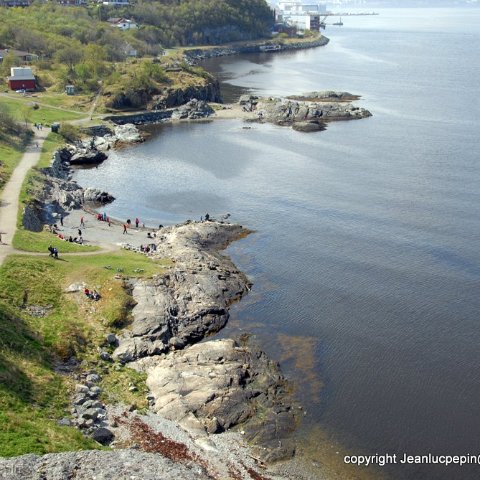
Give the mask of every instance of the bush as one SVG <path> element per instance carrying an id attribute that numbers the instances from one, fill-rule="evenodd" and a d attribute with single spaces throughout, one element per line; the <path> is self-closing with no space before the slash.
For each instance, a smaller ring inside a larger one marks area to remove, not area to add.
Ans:
<path id="1" fill-rule="evenodd" d="M 78 142 L 81 138 L 81 133 L 79 128 L 70 124 L 66 123 L 62 123 L 59 132 L 62 137 L 67 141 L 71 143 Z"/>

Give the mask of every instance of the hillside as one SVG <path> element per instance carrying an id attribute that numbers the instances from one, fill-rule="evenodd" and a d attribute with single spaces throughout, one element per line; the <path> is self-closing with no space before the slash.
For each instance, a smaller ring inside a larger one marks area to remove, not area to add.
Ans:
<path id="1" fill-rule="evenodd" d="M 97 5 L 85 7 L 66 7 L 56 4 L 35 4 L 25 9 L 13 8 L 0 8 L 2 23 L 0 27 L 0 47 L 17 48 L 49 57 L 66 48 L 74 49 L 79 53 L 83 53 L 84 49 L 90 45 L 95 45 L 103 48 L 105 57 L 111 60 L 119 60 L 125 57 L 124 46 L 127 42 L 138 50 L 141 55 L 154 54 L 165 47 L 221 43 L 240 40 L 246 40 L 268 36 L 273 19 L 272 12 L 264 0 L 164 0 L 160 1 L 140 1 L 130 6 L 119 8 Z M 124 31 L 111 25 L 107 20 L 113 17 L 123 17 L 133 19 L 139 27 Z"/>

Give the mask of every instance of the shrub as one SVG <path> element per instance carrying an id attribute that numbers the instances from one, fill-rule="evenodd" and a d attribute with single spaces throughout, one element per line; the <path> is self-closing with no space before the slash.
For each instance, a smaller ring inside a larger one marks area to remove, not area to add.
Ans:
<path id="1" fill-rule="evenodd" d="M 67 141 L 71 143 L 78 142 L 81 138 L 81 133 L 78 127 L 75 126 L 67 123 L 62 123 L 59 132 L 62 137 Z"/>

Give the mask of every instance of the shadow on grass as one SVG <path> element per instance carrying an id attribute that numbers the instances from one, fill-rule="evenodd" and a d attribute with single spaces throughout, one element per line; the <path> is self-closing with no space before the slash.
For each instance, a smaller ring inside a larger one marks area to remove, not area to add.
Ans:
<path id="1" fill-rule="evenodd" d="M 23 321 L 14 314 L 7 305 L 0 303 L 0 389 L 5 391 L 14 395 L 20 400 L 24 402 L 29 402 L 32 397 L 32 382 L 22 370 L 19 364 L 13 362 L 12 358 L 18 359 L 29 358 L 44 361 L 40 345 L 34 333 L 30 331 Z"/>

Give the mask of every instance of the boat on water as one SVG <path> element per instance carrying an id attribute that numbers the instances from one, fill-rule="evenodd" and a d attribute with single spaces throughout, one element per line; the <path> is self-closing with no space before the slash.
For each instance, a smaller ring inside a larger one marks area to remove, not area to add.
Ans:
<path id="1" fill-rule="evenodd" d="M 260 51 L 265 52 L 267 52 L 278 51 L 282 49 L 282 46 L 278 44 L 274 44 L 276 45 L 263 45 L 259 47 Z"/>
<path id="2" fill-rule="evenodd" d="M 332 24 L 338 26 L 343 26 L 342 18 L 340 17 L 339 21 Z"/>

